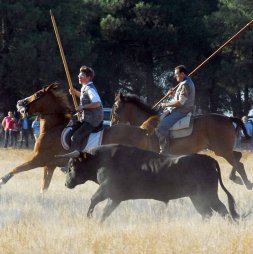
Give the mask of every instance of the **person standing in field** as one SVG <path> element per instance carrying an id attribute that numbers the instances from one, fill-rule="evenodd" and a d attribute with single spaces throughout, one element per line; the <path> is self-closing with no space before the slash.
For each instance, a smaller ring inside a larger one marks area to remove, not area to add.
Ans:
<path id="1" fill-rule="evenodd" d="M 35 143 L 36 142 L 39 136 L 40 132 L 40 116 L 38 116 L 40 115 L 36 116 L 35 120 L 33 121 L 31 126 L 33 130 L 33 134 L 35 139 Z"/>
<path id="2" fill-rule="evenodd" d="M 19 120 L 20 136 L 20 143 L 19 148 L 22 148 L 23 144 L 24 142 L 27 149 L 29 146 L 29 142 L 28 142 L 30 130 L 30 126 L 28 117 L 27 113 L 23 112 L 21 112 L 21 118 Z"/>
<path id="3" fill-rule="evenodd" d="M 14 121 L 14 117 L 12 111 L 9 111 L 7 116 L 3 118 L 2 125 L 4 129 L 4 148 L 7 148 L 9 143 L 11 147 L 13 144 L 13 138 L 12 134 Z"/>
<path id="4" fill-rule="evenodd" d="M 13 147 L 16 148 L 17 148 L 17 144 L 19 131 L 19 127 L 17 118 L 14 116 L 13 127 L 12 133 L 13 143 Z"/>
<path id="5" fill-rule="evenodd" d="M 251 122 L 249 121 L 247 116 L 243 116 L 242 119 L 242 120 L 247 131 L 247 134 L 251 137 L 250 141 L 248 138 L 247 140 L 242 130 L 240 133 L 240 138 L 241 144 L 243 149 L 250 150 L 252 142 L 253 130 L 253 126 Z"/>

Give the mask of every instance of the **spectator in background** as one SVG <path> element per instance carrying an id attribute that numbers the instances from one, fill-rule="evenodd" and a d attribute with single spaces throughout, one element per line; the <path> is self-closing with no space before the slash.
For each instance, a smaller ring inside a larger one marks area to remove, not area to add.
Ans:
<path id="1" fill-rule="evenodd" d="M 253 127 L 251 122 L 249 121 L 247 116 L 243 116 L 242 119 L 243 122 L 247 131 L 248 135 L 252 137 L 253 131 Z M 242 132 L 242 137 L 245 137 L 243 133 Z"/>
<path id="2" fill-rule="evenodd" d="M 21 112 L 21 118 L 20 118 L 18 123 L 20 130 L 20 144 L 19 148 L 22 148 L 23 144 L 24 141 L 25 143 L 25 147 L 27 148 L 29 147 L 28 138 L 29 140 L 30 126 L 29 121 L 27 113 L 23 112 Z"/>
<path id="3" fill-rule="evenodd" d="M 247 131 L 248 135 L 252 138 L 253 132 L 253 126 L 251 122 L 249 121 L 247 116 L 243 116 L 242 119 L 243 122 Z M 242 130 L 241 132 L 241 143 L 243 144 L 243 148 L 249 150 L 250 148 L 250 144 L 252 140 L 248 140 L 246 139 L 244 134 Z"/>
<path id="4" fill-rule="evenodd" d="M 17 142 L 19 131 L 19 127 L 17 118 L 14 116 L 13 126 L 12 133 L 13 143 L 13 147 L 17 148 Z"/>
<path id="5" fill-rule="evenodd" d="M 4 148 L 7 148 L 8 146 L 9 140 L 10 142 L 10 146 L 14 145 L 13 144 L 13 139 L 12 134 L 14 119 L 13 113 L 10 111 L 9 111 L 7 116 L 3 118 L 2 125 L 4 129 Z"/>
<path id="6" fill-rule="evenodd" d="M 36 142 L 39 136 L 40 132 L 40 116 L 38 116 L 40 115 L 36 116 L 35 120 L 33 121 L 31 126 L 33 130 L 33 134 L 35 139 L 35 143 Z"/>

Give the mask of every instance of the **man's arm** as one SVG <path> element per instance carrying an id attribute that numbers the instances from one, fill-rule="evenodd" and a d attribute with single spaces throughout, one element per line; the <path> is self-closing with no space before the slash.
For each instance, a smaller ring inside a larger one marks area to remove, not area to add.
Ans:
<path id="1" fill-rule="evenodd" d="M 163 108 L 168 107 L 181 107 L 184 105 L 180 103 L 182 102 L 178 101 L 175 101 L 171 102 L 161 103 L 161 107 Z"/>
<path id="2" fill-rule="evenodd" d="M 176 92 L 178 93 L 178 100 L 177 100 L 170 102 L 162 103 L 161 106 L 162 108 L 169 107 L 177 107 L 175 108 L 181 107 L 183 106 L 188 98 L 189 92 L 187 88 L 188 88 L 186 84 L 181 84 L 183 85 L 179 86 Z"/>
<path id="3" fill-rule="evenodd" d="M 102 104 L 101 100 L 97 92 L 92 88 L 88 89 L 88 94 L 91 101 L 92 102 L 85 105 L 79 106 L 78 109 L 80 111 L 84 109 L 92 109 L 99 108 Z"/>
<path id="4" fill-rule="evenodd" d="M 84 109 L 93 109 L 98 108 L 102 105 L 101 104 L 100 102 L 94 102 L 84 105 L 81 106 L 81 105 L 78 106 L 78 110 L 80 111 Z"/>
<path id="5" fill-rule="evenodd" d="M 80 97 L 81 96 L 81 92 L 75 89 L 76 88 L 71 89 L 70 87 L 69 92 L 71 95 L 76 95 L 74 96 Z"/>

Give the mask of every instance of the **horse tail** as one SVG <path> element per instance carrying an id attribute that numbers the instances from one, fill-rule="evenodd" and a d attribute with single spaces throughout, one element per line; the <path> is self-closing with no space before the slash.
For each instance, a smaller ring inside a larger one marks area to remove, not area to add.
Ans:
<path id="1" fill-rule="evenodd" d="M 232 195 L 227 189 L 224 185 L 222 179 L 221 174 L 220 167 L 217 161 L 215 159 L 215 164 L 216 170 L 218 174 L 218 177 L 220 184 L 221 187 L 227 195 L 228 199 L 229 209 L 231 215 L 234 220 L 238 220 L 240 217 L 235 208 L 235 201 Z"/>
<path id="2" fill-rule="evenodd" d="M 247 140 L 251 139 L 251 138 L 248 134 L 244 124 L 241 119 L 234 117 L 229 117 L 232 122 L 236 124 L 236 131 L 238 131 L 240 127 L 242 130 L 244 135 Z"/>
<path id="3" fill-rule="evenodd" d="M 144 121 L 140 127 L 141 128 L 146 130 L 149 135 L 153 134 L 155 130 L 155 129 L 158 125 L 160 121 L 160 120 L 159 116 L 153 116 L 149 117 L 146 121 Z"/>

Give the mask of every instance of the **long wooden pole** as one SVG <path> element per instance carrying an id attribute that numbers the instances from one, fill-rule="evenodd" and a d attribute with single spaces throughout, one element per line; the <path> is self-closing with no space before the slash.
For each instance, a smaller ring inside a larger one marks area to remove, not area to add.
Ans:
<path id="1" fill-rule="evenodd" d="M 253 20 L 247 24 L 234 35 L 220 47 L 205 60 L 190 73 L 189 76 L 192 76 L 194 74 L 212 58 L 219 52 L 227 45 L 236 38 L 244 31 L 253 24 Z M 157 107 L 161 102 L 169 96 L 167 93 L 166 95 L 153 106 L 153 108 Z M 175 91 L 177 88 L 179 84 L 173 88 L 172 91 Z"/>
<path id="2" fill-rule="evenodd" d="M 73 89 L 73 84 L 70 75 L 68 67 L 65 56 L 62 45 L 58 30 L 55 20 L 54 16 L 51 10 L 50 9 L 50 14 L 54 30 L 58 45 L 60 52 L 64 67 L 68 82 L 70 89 Z M 72 97 L 74 104 L 75 109 L 77 110 L 78 106 L 77 100 L 75 95 L 73 94 L 72 93 Z M 80 118 L 80 114 L 78 113 L 77 117 Z"/>

